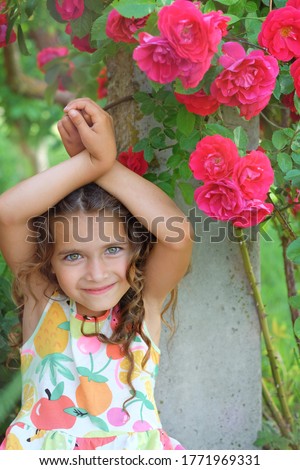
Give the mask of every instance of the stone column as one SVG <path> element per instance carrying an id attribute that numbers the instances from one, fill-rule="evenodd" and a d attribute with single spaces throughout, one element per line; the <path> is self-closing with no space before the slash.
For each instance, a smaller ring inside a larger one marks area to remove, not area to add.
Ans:
<path id="1" fill-rule="evenodd" d="M 164 429 L 188 449 L 251 449 L 261 426 L 261 367 L 260 330 L 254 303 L 243 266 L 239 248 L 226 224 L 213 221 L 195 208 L 186 207 L 178 195 L 177 202 L 194 223 L 196 235 L 193 253 L 191 271 L 180 283 L 177 315 L 177 329 L 172 341 L 168 344 L 169 330 L 163 330 L 161 342 L 162 357 L 156 390 L 156 399 Z M 127 54 L 120 52 L 118 57 L 110 60 L 108 64 L 109 82 L 109 102 L 113 102 L 135 91 L 148 89 L 145 77 L 138 73 Z M 149 118 L 143 118 L 133 102 L 126 102 L 110 109 L 115 121 L 119 150 L 123 150 L 145 136 L 152 124 Z M 243 124 L 251 139 L 251 148 L 256 148 L 258 137 L 258 121 L 242 122 L 232 110 L 225 110 L 224 120 L 229 128 Z M 255 273 L 259 275 L 259 255 L 258 242 L 251 240 L 249 246 Z"/>

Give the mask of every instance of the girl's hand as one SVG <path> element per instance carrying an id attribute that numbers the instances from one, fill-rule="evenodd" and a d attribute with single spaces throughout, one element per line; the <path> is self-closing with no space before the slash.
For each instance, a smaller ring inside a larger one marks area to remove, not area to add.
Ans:
<path id="1" fill-rule="evenodd" d="M 76 155 L 85 149 L 83 144 L 79 133 L 77 129 L 69 117 L 66 115 L 58 122 L 57 127 L 62 141 L 66 150 L 70 157 L 72 157 Z"/>
<path id="2" fill-rule="evenodd" d="M 97 162 L 101 162 L 101 168 L 105 171 L 109 170 L 113 165 L 116 159 L 117 153 L 112 117 L 94 102 L 88 98 L 80 98 L 72 101 L 66 106 L 64 110 L 80 136 L 82 145 L 86 148 L 91 155 Z"/>

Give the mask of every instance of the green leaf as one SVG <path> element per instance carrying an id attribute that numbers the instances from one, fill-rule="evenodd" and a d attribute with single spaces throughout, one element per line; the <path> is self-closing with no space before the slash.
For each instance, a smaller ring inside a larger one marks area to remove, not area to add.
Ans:
<path id="1" fill-rule="evenodd" d="M 238 127 L 234 129 L 234 142 L 238 148 L 241 152 L 241 153 L 245 153 L 247 149 L 248 145 L 248 137 L 246 131 L 240 126 L 238 126 Z"/>
<path id="2" fill-rule="evenodd" d="M 295 92 L 294 97 L 294 104 L 296 108 L 298 114 L 300 114 L 300 99 Z"/>
<path id="3" fill-rule="evenodd" d="M 148 138 L 143 138 L 135 145 L 133 150 L 134 152 L 138 152 L 144 150 L 148 145 L 149 147 L 149 142 Z"/>
<path id="4" fill-rule="evenodd" d="M 91 33 L 92 26 L 94 18 L 94 17 L 93 13 L 89 10 L 85 10 L 82 16 L 70 22 L 72 30 L 72 35 L 74 35 L 80 38 L 81 38 Z"/>
<path id="5" fill-rule="evenodd" d="M 290 139 L 283 130 L 277 130 L 273 133 L 272 138 L 272 142 L 275 148 L 279 150 L 283 149 L 286 145 L 287 146 L 290 140 Z"/>
<path id="6" fill-rule="evenodd" d="M 167 194 L 172 198 L 174 197 L 174 190 L 173 186 L 169 183 L 165 182 L 158 182 L 157 185 L 159 187 Z"/>
<path id="7" fill-rule="evenodd" d="M 192 132 L 194 128 L 195 124 L 195 120 L 196 118 L 194 114 L 193 113 L 189 113 L 185 107 L 181 106 L 177 115 L 176 124 L 177 122 L 177 127 L 184 135 L 189 136 Z"/>
<path id="8" fill-rule="evenodd" d="M 287 181 L 291 181 L 293 187 L 296 187 L 300 185 L 300 170 L 296 169 L 295 169 L 288 171 L 284 178 Z"/>
<path id="9" fill-rule="evenodd" d="M 257 40 L 258 36 L 261 30 L 261 25 L 262 25 L 261 21 L 257 19 L 257 15 L 256 12 L 252 12 L 247 14 L 247 19 L 245 20 L 245 24 L 248 40 L 253 44 L 258 44 Z"/>
<path id="10" fill-rule="evenodd" d="M 220 3 L 224 5 L 230 6 L 235 4 L 238 3 L 239 0 L 218 0 L 218 3 Z"/>
<path id="11" fill-rule="evenodd" d="M 293 166 L 292 160 L 290 155 L 286 153 L 279 153 L 277 156 L 277 161 L 279 166 L 283 173 L 287 173 L 288 171 L 292 170 Z"/>
<path id="12" fill-rule="evenodd" d="M 233 140 L 234 138 L 233 131 L 230 130 L 220 124 L 214 123 L 210 124 L 207 124 L 205 127 L 205 134 L 208 135 L 220 134 L 221 136 L 229 138 Z"/>
<path id="13" fill-rule="evenodd" d="M 32 15 L 39 2 L 39 0 L 27 0 L 25 7 L 25 12 L 28 18 L 30 18 Z"/>
<path id="14" fill-rule="evenodd" d="M 146 16 L 152 12 L 156 9 L 156 0 L 135 0 L 137 1 L 129 0 L 122 0 L 121 2 L 118 0 L 114 0 L 112 3 L 113 8 L 114 8 L 123 16 L 129 18 L 140 18 Z"/>
<path id="15" fill-rule="evenodd" d="M 194 199 L 194 189 L 192 185 L 188 183 L 184 182 L 182 182 L 178 184 L 178 185 L 184 200 L 188 205 L 191 205 L 193 203 Z"/>
<path id="16" fill-rule="evenodd" d="M 105 4 L 103 1 L 95 0 L 84 0 L 85 8 L 88 8 L 93 11 L 97 13 L 102 13 Z"/>
<path id="17" fill-rule="evenodd" d="M 278 78 L 280 89 L 281 94 L 287 94 L 291 93 L 294 89 L 294 85 L 293 80 L 289 72 L 290 71 L 281 71 Z"/>
<path id="18" fill-rule="evenodd" d="M 63 394 L 64 388 L 64 382 L 60 382 L 55 388 L 51 394 L 51 400 L 56 400 L 60 398 Z"/>
<path id="19" fill-rule="evenodd" d="M 142 92 L 138 92 L 133 95 L 133 96 L 136 101 L 141 103 L 145 102 L 149 100 L 151 100 L 151 98 L 148 93 Z"/>
<path id="20" fill-rule="evenodd" d="M 300 264 L 300 238 L 297 238 L 297 239 L 290 243 L 287 249 L 287 256 L 292 262 L 296 264 Z"/>
<path id="21" fill-rule="evenodd" d="M 292 156 L 293 161 L 297 164 L 300 165 L 300 153 L 297 153 L 293 152 L 291 156 Z"/>
<path id="22" fill-rule="evenodd" d="M 175 168 L 181 163 L 182 159 L 182 155 L 181 155 L 177 153 L 172 155 L 171 155 L 167 161 L 166 164 L 168 167 L 173 169 Z"/>
<path id="23" fill-rule="evenodd" d="M 288 301 L 291 306 L 292 307 L 296 309 L 300 309 L 300 295 L 297 295 L 289 297 Z M 300 328 L 300 321 L 299 323 L 299 328 Z M 300 333 L 300 329 L 299 329 L 299 333 Z"/>
<path id="24" fill-rule="evenodd" d="M 294 330 L 296 337 L 300 339 L 300 317 L 298 317 L 295 322 L 294 325 Z M 295 308 L 300 308 L 300 296 L 297 297 L 299 297 L 298 302 L 298 307 Z"/>
<path id="25" fill-rule="evenodd" d="M 187 180 L 191 178 L 192 174 L 192 173 L 188 165 L 188 162 L 184 161 L 180 164 L 179 169 L 180 176 L 182 177 L 182 178 Z"/>
<path id="26" fill-rule="evenodd" d="M 23 31 L 21 26 L 19 23 L 17 30 L 17 36 L 19 48 L 22 54 L 23 55 L 27 56 L 31 55 L 27 48 Z"/>

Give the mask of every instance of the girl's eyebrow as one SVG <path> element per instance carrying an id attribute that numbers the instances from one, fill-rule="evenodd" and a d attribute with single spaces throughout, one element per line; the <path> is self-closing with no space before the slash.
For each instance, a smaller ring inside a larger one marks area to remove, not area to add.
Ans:
<path id="1" fill-rule="evenodd" d="M 81 245 L 81 247 L 77 247 L 75 246 L 69 248 L 60 250 L 57 254 L 59 256 L 66 255 L 74 253 L 80 253 L 84 252 L 84 248 L 83 250 Z M 110 242 L 104 242 L 101 248 L 107 248 L 122 245 L 127 245 L 128 247 L 129 243 L 128 240 L 120 241 L 122 240 L 114 240 Z"/>

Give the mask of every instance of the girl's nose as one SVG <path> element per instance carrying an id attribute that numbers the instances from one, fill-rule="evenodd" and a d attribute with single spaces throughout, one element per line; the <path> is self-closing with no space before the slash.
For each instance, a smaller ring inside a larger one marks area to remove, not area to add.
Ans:
<path id="1" fill-rule="evenodd" d="M 86 279 L 90 281 L 98 282 L 108 277 L 108 270 L 106 264 L 101 259 L 97 258 L 90 261 L 87 266 Z"/>

